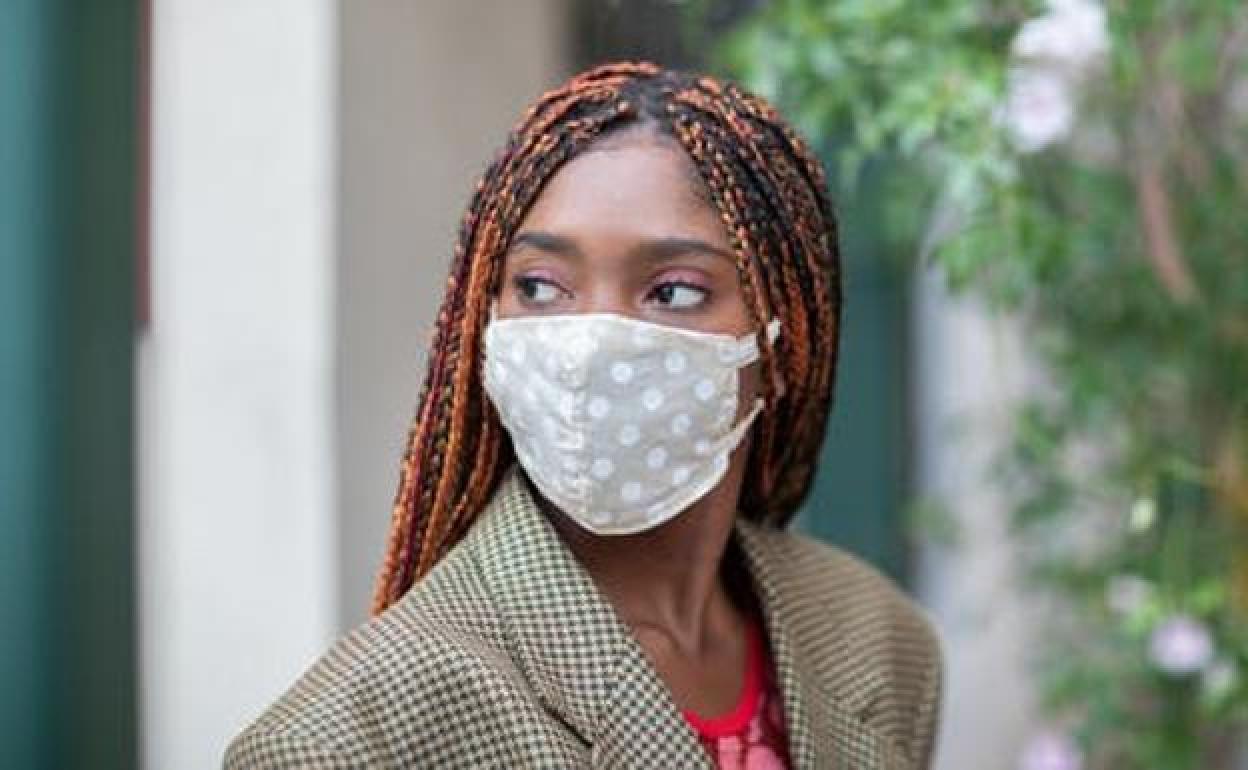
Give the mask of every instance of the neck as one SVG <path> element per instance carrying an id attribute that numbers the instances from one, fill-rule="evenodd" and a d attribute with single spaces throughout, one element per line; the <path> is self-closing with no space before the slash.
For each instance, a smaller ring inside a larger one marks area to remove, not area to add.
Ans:
<path id="1" fill-rule="evenodd" d="M 745 567 L 724 558 L 732 535 L 744 466 L 742 462 L 733 461 L 717 487 L 664 525 L 641 533 L 618 536 L 598 536 L 583 529 L 543 501 L 542 505 L 555 528 L 623 620 L 641 635 L 655 635 L 687 652 L 698 652 L 717 634 L 740 626 L 744 607 L 734 570 Z"/>

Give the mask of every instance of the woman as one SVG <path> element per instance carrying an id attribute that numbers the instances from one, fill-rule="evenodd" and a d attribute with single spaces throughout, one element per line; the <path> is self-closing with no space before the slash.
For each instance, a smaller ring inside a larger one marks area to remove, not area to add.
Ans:
<path id="1" fill-rule="evenodd" d="M 342 639 L 228 748 L 227 768 L 346 767 L 924 768 L 930 764 L 943 675 L 938 642 L 921 612 L 883 576 L 846 553 L 783 529 L 809 490 L 831 400 L 842 302 L 836 230 L 821 168 L 811 152 L 767 104 L 731 85 L 642 63 L 615 63 L 589 71 L 548 93 L 528 110 L 478 186 L 462 225 L 401 478 L 371 621 Z"/>

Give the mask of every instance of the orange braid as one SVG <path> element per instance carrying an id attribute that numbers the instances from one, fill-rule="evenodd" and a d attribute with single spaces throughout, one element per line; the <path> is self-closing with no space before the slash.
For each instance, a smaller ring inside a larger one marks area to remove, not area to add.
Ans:
<path id="1" fill-rule="evenodd" d="M 733 244 L 743 296 L 757 328 L 772 315 L 781 318 L 785 330 L 776 348 L 761 334 L 764 410 L 752 445 L 740 507 L 746 516 L 783 526 L 809 491 L 831 404 L 841 316 L 841 283 L 836 225 L 819 162 L 771 106 L 734 86 L 706 77 L 666 70 L 648 62 L 615 62 L 582 73 L 543 95 L 526 110 L 478 183 L 461 223 L 443 299 L 431 336 L 428 366 L 402 460 L 391 523 L 371 610 L 377 615 L 396 601 L 461 538 L 485 506 L 515 456 L 510 441 L 484 391 L 481 372 L 483 335 L 489 301 L 498 290 L 503 256 L 512 234 L 546 182 L 562 165 L 603 136 L 630 125 L 639 125 L 675 140 L 686 151 Z M 777 372 L 788 386 L 782 399 L 773 391 Z"/>

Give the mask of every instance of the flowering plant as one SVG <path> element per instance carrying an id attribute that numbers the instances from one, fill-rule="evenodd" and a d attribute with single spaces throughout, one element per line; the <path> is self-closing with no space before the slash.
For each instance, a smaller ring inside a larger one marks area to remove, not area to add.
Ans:
<path id="1" fill-rule="evenodd" d="M 997 310 L 1020 315 L 1048 381 L 1018 405 L 1011 444 L 994 467 L 1011 500 L 1010 521 L 1024 557 L 1024 582 L 1058 601 L 1036 668 L 1048 724 L 1025 749 L 1020 768 L 1221 768 L 1234 766 L 1248 719 L 1248 318 L 1248 8 L 1241 0 L 1118 0 L 1106 6 L 1094 0 L 782 0 L 761 5 L 722 45 L 723 65 L 782 106 L 808 135 L 834 148 L 843 199 L 869 177 L 894 251 L 936 261 L 953 289 L 975 291 Z"/>

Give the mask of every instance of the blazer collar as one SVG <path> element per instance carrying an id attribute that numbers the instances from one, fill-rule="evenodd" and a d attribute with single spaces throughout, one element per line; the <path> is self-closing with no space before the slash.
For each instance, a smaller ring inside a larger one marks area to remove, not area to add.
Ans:
<path id="1" fill-rule="evenodd" d="M 517 662 L 546 706 L 591 745 L 595 766 L 618 767 L 630 766 L 713 767 L 668 690 L 631 632 L 542 513 L 516 464 L 504 476 L 491 500 L 463 543 L 475 553 L 491 596 L 503 618 Z M 800 579 L 775 552 L 777 532 L 739 518 L 734 528 L 761 604 L 783 703 L 793 768 L 883 768 L 887 747 L 836 699 L 838 683 L 855 674 L 850 667 L 825 665 L 840 649 L 835 617 L 813 627 L 800 619 L 803 592 Z"/>

